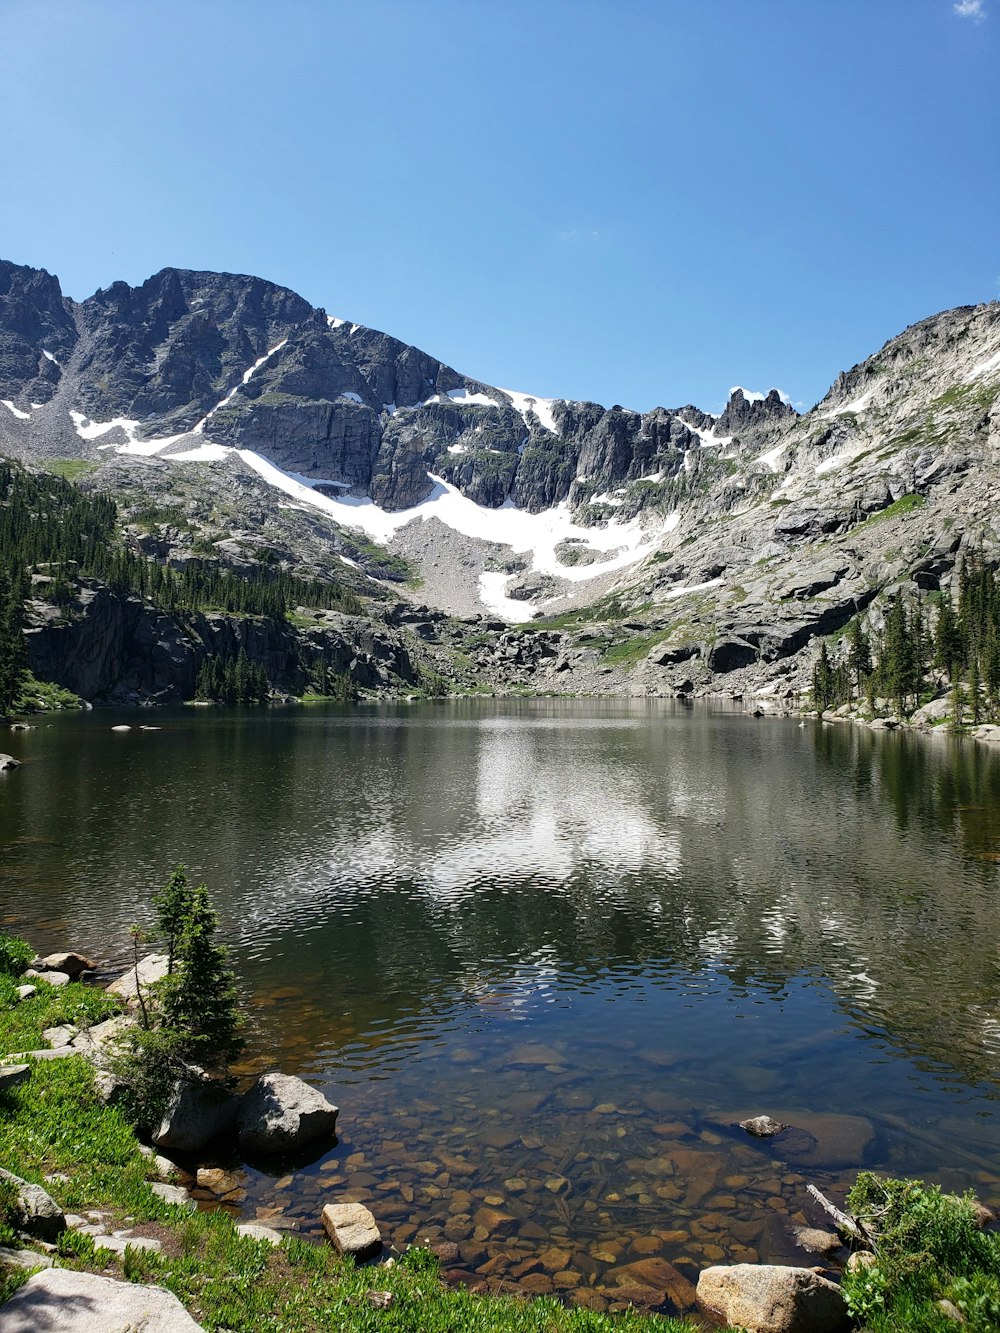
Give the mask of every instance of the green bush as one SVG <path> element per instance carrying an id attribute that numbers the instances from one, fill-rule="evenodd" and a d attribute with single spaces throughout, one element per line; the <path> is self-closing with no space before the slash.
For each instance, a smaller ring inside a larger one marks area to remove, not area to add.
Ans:
<path id="1" fill-rule="evenodd" d="M 874 1333 L 933 1333 L 949 1325 L 937 1302 L 946 1298 L 961 1310 L 969 1333 L 995 1333 L 1000 1319 L 1000 1234 L 980 1229 L 973 1198 L 948 1194 L 919 1180 L 884 1179 L 863 1171 L 848 1197 L 848 1206 L 874 1237 L 876 1264 L 845 1275 L 844 1290 L 852 1314 Z"/>
<path id="2" fill-rule="evenodd" d="M 34 957 L 34 949 L 23 940 L 0 932 L 0 974 L 18 978 L 25 970 Z"/>

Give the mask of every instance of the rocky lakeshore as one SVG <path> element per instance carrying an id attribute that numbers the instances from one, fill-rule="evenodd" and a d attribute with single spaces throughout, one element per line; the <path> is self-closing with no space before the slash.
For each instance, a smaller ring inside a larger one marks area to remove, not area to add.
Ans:
<path id="1" fill-rule="evenodd" d="M 525 1091 L 516 1117 L 498 1116 L 494 1131 L 472 1143 L 439 1114 L 417 1161 L 382 1140 L 377 1164 L 362 1150 L 341 1159 L 327 1154 L 338 1110 L 299 1078 L 261 1074 L 238 1099 L 200 1081 L 178 1090 L 145 1152 L 156 1195 L 174 1207 L 219 1209 L 233 1216 L 238 1234 L 273 1245 L 295 1231 L 314 1238 L 321 1229 L 339 1253 L 392 1264 L 414 1244 L 438 1255 L 445 1281 L 480 1294 L 553 1295 L 593 1310 L 702 1311 L 765 1333 L 815 1333 L 847 1327 L 838 1287 L 815 1266 L 820 1256 L 832 1278 L 849 1253 L 842 1238 L 822 1225 L 807 1190 L 811 1169 L 862 1162 L 875 1129 L 861 1117 L 812 1116 L 782 1111 L 788 1120 L 723 1111 L 706 1115 L 703 1128 L 661 1118 L 652 1128 L 656 1157 L 645 1157 L 630 1102 L 590 1106 L 571 1090 L 560 1052 L 530 1043 L 510 1055 L 524 1071 Z M 59 1025 L 42 1032 L 48 1047 L 8 1057 L 1 1071 L 4 1088 L 29 1083 L 34 1064 L 81 1054 L 95 1066 L 101 1099 L 113 1105 L 118 1087 L 107 1069 L 109 1045 L 138 1011 L 139 991 L 165 973 L 167 959 L 152 954 L 106 988 L 124 1007 L 118 1015 L 89 1026 Z M 111 1253 L 163 1251 L 158 1226 L 118 1226 L 111 1212 L 65 1213 L 45 1191 L 17 1181 L 26 1232 L 49 1244 L 67 1227 Z M 608 1151 L 587 1162 L 552 1157 L 551 1147 L 523 1128 L 546 1096 L 562 1101 L 568 1116 L 606 1125 Z M 275 1192 L 291 1191 L 298 1161 L 324 1156 L 319 1174 L 298 1183 L 292 1207 L 249 1209 L 248 1175 L 233 1152 L 288 1164 Z M 637 1183 L 629 1204 L 650 1221 L 629 1239 L 613 1224 L 617 1195 L 600 1190 L 601 1164 L 627 1137 Z M 607 1234 L 587 1249 L 568 1227 L 543 1231 L 535 1221 L 546 1195 L 557 1209 L 592 1176 L 590 1205 Z M 786 1262 L 761 1265 L 753 1245 L 731 1247 L 749 1199 L 762 1197 L 784 1243 Z M 95 974 L 90 960 L 68 950 L 33 961 L 18 992 L 21 1004 L 33 998 L 37 984 L 59 988 Z M 497 1194 L 480 1184 L 477 1156 L 517 1148 L 518 1170 Z M 35 1294 L 21 1297 L 25 1309 L 34 1309 Z M 658 1108 L 662 1118 L 670 1111 L 668 1096 Z M 37 1289 L 50 1292 L 51 1280 L 44 1276 Z M 687 1257 L 669 1261 L 680 1245 Z"/>

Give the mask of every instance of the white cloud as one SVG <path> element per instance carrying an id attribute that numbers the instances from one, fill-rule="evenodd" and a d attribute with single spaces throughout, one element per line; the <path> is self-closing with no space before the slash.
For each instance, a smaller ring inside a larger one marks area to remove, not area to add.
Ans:
<path id="1" fill-rule="evenodd" d="M 960 17 L 969 18 L 976 22 L 983 21 L 987 16 L 984 6 L 984 0 L 959 0 L 953 6 L 953 12 Z"/>
<path id="2" fill-rule="evenodd" d="M 730 387 L 730 397 L 737 391 L 741 392 L 746 400 L 750 402 L 759 401 L 763 401 L 768 395 L 764 392 L 750 390 L 742 386 L 736 385 Z M 788 404 L 792 401 L 789 394 L 779 388 L 777 391 L 782 402 Z"/>

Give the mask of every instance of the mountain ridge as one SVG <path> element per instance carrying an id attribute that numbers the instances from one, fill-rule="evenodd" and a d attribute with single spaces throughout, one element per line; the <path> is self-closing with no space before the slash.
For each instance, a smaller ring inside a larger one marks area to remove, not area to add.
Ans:
<path id="1" fill-rule="evenodd" d="M 421 625 L 425 644 L 441 638 L 440 611 L 466 617 L 470 625 L 541 619 L 533 643 L 494 627 L 491 642 L 461 654 L 494 686 L 658 694 L 726 691 L 787 700 L 802 689 L 816 644 L 862 614 L 876 630 L 887 599 L 908 591 L 945 592 L 964 544 L 1000 550 L 998 475 L 1000 456 L 1000 303 L 958 307 L 916 322 L 837 378 L 819 403 L 800 415 L 774 390 L 758 397 L 736 389 L 719 417 L 689 405 L 640 413 L 619 406 L 535 397 L 475 380 L 389 335 L 330 316 L 288 289 L 248 276 L 165 268 L 137 288 L 116 282 L 80 304 L 63 297 L 53 275 L 0 261 L 0 451 L 35 463 L 68 457 L 93 470 L 83 484 L 117 495 L 130 541 L 166 560 L 184 562 L 201 546 L 238 563 L 263 542 L 281 564 L 315 575 L 360 562 L 360 579 L 382 579 L 392 560 L 366 544 L 373 538 L 408 560 L 423 584 L 416 593 L 395 585 L 403 622 Z M 191 527 L 166 524 L 149 538 L 135 530 L 134 515 L 170 507 L 180 495 Z M 435 668 L 448 673 L 448 646 Z"/>

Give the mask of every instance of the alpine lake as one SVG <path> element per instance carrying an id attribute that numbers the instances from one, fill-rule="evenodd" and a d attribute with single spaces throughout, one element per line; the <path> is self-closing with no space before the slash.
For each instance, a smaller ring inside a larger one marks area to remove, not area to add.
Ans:
<path id="1" fill-rule="evenodd" d="M 824 1262 L 798 1247 L 795 1223 L 822 1223 L 807 1184 L 840 1201 L 860 1168 L 927 1178 L 1000 1207 L 1000 751 L 968 741 L 750 716 L 735 707 L 535 699 L 233 711 L 186 708 L 54 715 L 2 742 L 24 766 L 0 777 L 0 928 L 25 934 L 39 949 L 78 948 L 112 969 L 129 961 L 129 925 L 150 921 L 150 894 L 180 861 L 212 890 L 248 1017 L 244 1075 L 274 1068 L 306 1077 L 340 1106 L 340 1141 L 316 1161 L 234 1167 L 238 1182 L 220 1206 L 318 1237 L 323 1203 L 360 1199 L 373 1210 L 389 1249 L 453 1241 L 451 1269 L 604 1308 L 624 1298 L 685 1308 L 701 1267 L 720 1261 Z M 792 1127 L 774 1139 L 752 1139 L 737 1122 L 763 1112 Z"/>

